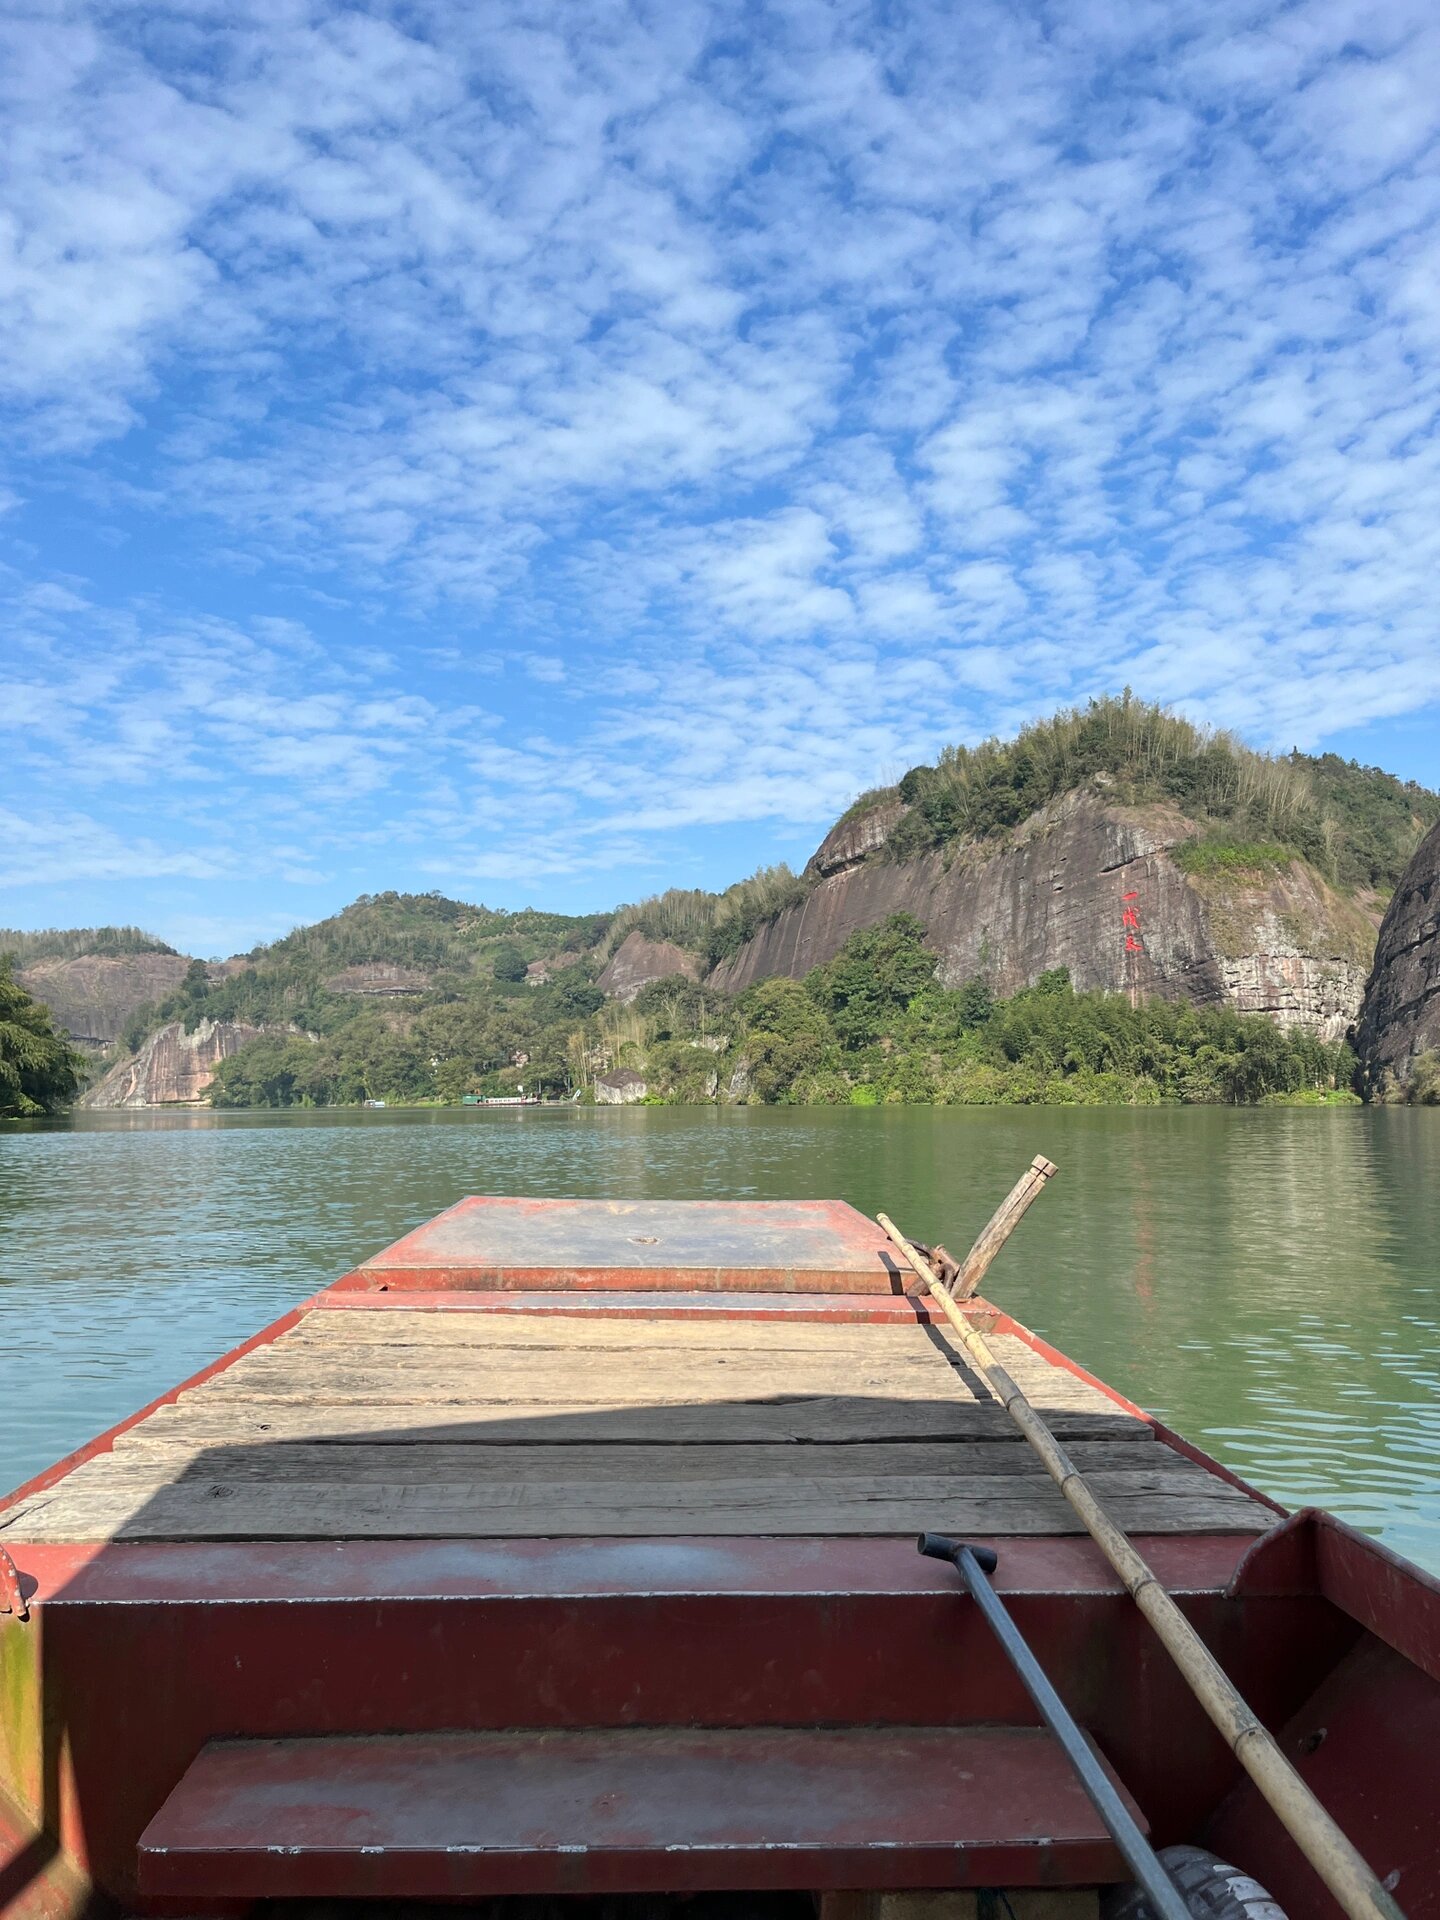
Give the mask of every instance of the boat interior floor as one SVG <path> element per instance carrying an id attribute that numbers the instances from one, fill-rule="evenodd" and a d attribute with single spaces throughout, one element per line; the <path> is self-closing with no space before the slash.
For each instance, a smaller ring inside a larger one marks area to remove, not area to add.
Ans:
<path id="1" fill-rule="evenodd" d="M 377 1295 L 386 1310 L 306 1311 L 293 1326 L 152 1411 L 100 1453 L 0 1515 L 0 1539 L 45 1542 L 690 1536 L 897 1535 L 929 1527 L 990 1537 L 1080 1533 L 1080 1524 L 949 1331 L 938 1326 L 776 1318 L 447 1311 Z M 997 1355 L 1067 1447 L 1121 1525 L 1133 1533 L 1259 1533 L 1274 1523 L 1273 1511 L 1159 1438 L 1151 1424 L 1014 1334 L 992 1335 Z"/>

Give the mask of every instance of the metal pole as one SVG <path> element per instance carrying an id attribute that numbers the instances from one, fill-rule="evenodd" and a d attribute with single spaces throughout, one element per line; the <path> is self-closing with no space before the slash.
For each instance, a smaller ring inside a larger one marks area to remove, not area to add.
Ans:
<path id="1" fill-rule="evenodd" d="M 1193 1920 L 1192 1914 L 1097 1759 L 1083 1733 L 1062 1702 L 1034 1654 L 985 1576 L 997 1566 L 998 1556 L 993 1549 L 972 1546 L 929 1531 L 919 1536 L 917 1547 L 922 1555 L 950 1562 L 955 1567 L 1043 1719 L 1060 1744 L 1136 1881 L 1145 1889 L 1158 1920 Z"/>

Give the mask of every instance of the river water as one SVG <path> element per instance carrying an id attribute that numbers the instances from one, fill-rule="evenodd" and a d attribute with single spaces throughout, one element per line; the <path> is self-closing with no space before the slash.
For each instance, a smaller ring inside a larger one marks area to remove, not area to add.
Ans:
<path id="1" fill-rule="evenodd" d="M 1321 1502 L 1436 1570 L 1440 1555 L 1440 1110 L 644 1109 L 92 1115 L 54 1123 L 0 1123 L 0 1488 L 12 1486 L 195 1370 L 298 1300 L 465 1193 L 717 1198 L 842 1197 L 868 1213 L 886 1209 L 910 1235 L 963 1249 L 1037 1150 L 1061 1168 L 992 1271 L 986 1291 L 1008 1310 L 1286 1504 Z"/>

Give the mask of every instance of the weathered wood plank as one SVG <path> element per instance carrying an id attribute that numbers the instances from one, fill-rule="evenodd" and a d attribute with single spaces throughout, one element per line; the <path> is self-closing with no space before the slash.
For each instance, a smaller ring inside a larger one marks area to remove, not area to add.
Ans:
<path id="1" fill-rule="evenodd" d="M 792 1398 L 845 1394 L 886 1399 L 901 1403 L 938 1397 L 949 1389 L 959 1399 L 966 1397 L 965 1383 L 918 1373 L 912 1378 L 847 1369 L 745 1369 L 720 1366 L 702 1371 L 676 1368 L 578 1370 L 564 1364 L 552 1367 L 538 1364 L 520 1369 L 373 1369 L 340 1365 L 313 1371 L 270 1366 L 243 1371 L 240 1366 L 181 1396 L 181 1404 L 252 1403 L 261 1400 L 299 1404 L 420 1405 L 479 1401 L 538 1408 L 554 1404 L 658 1405 L 701 1404 L 782 1396 Z M 1064 1393 L 1042 1404 L 1073 1405 L 1075 1397 Z"/>
<path id="2" fill-rule="evenodd" d="M 527 1411 L 479 1399 L 463 1403 L 317 1406 L 279 1401 L 212 1403 L 195 1394 L 160 1409 L 117 1441 L 117 1450 L 172 1434 L 197 1444 L 266 1445 L 287 1440 L 343 1445 L 359 1442 L 418 1445 L 438 1440 L 504 1445 L 585 1446 L 596 1444 L 724 1445 L 751 1442 L 808 1446 L 935 1439 L 957 1444 L 1011 1438 L 1016 1429 L 995 1402 L 978 1403 L 954 1396 L 910 1401 L 852 1396 L 772 1397 L 709 1404 L 625 1405 L 554 1403 Z M 1145 1421 L 1113 1410 L 1057 1413 L 1051 1426 L 1066 1443 L 1087 1439 L 1150 1440 L 1153 1431 Z"/>
<path id="3" fill-rule="evenodd" d="M 432 1311 L 340 1312 L 319 1310 L 308 1314 L 284 1339 L 284 1344 L 350 1348 L 422 1345 L 443 1348 L 517 1348 L 571 1352 L 632 1351 L 816 1352 L 869 1355 L 933 1350 L 932 1339 L 949 1337 L 940 1327 L 928 1331 L 919 1323 L 898 1326 L 743 1319 L 686 1320 L 608 1319 L 594 1313 L 529 1315 Z"/>
<path id="4" fill-rule="evenodd" d="M 801 1461 L 788 1446 L 739 1445 L 730 1447 L 596 1446 L 571 1459 L 550 1448 L 429 1445 L 420 1447 L 285 1445 L 262 1447 L 162 1445 L 131 1447 L 85 1464 L 67 1478 L 67 1491 L 86 1491 L 99 1486 L 157 1487 L 186 1480 L 393 1484 L 596 1481 L 642 1487 L 660 1482 L 682 1484 L 733 1478 L 785 1479 L 798 1471 L 808 1478 L 889 1478 L 896 1486 L 912 1475 L 969 1479 L 976 1476 L 1023 1480 L 1043 1475 L 1043 1469 L 1026 1443 L 996 1441 L 960 1448 L 943 1443 L 809 1448 Z M 1211 1477 L 1169 1447 L 1102 1442 L 1077 1445 L 1073 1457 L 1086 1472 L 1141 1471 L 1204 1485 Z"/>
<path id="5" fill-rule="evenodd" d="M 917 1481 L 901 1496 L 890 1483 L 850 1483 L 793 1478 L 786 1484 L 721 1481 L 704 1488 L 632 1490 L 620 1498 L 602 1486 L 505 1489 L 488 1488 L 482 1500 L 473 1484 L 447 1487 L 183 1485 L 151 1493 L 121 1489 L 61 1498 L 57 1490 L 37 1496 L 0 1522 L 0 1537 L 38 1541 L 91 1539 L 518 1538 L 695 1534 L 825 1536 L 911 1533 L 925 1526 L 986 1535 L 1065 1534 L 1082 1529 L 1054 1486 L 1003 1483 L 981 1492 L 950 1479 Z M 1108 1488 L 1097 1488 L 1120 1524 L 1133 1532 L 1261 1531 L 1274 1522 L 1269 1512 L 1230 1489 L 1178 1497 L 1145 1485 Z"/>
<path id="6" fill-rule="evenodd" d="M 568 1507 L 614 1511 L 636 1507 L 688 1516 L 692 1524 L 703 1523 L 709 1507 L 754 1507 L 756 1515 L 805 1503 L 826 1511 L 883 1501 L 969 1500 L 1001 1509 L 1013 1501 L 1021 1505 L 1060 1497 L 1049 1475 L 997 1473 L 906 1475 L 814 1475 L 792 1471 L 783 1475 L 726 1475 L 706 1480 L 619 1480 L 581 1468 L 563 1477 L 479 1480 L 356 1480 L 340 1487 L 328 1480 L 229 1480 L 208 1474 L 157 1486 L 109 1484 L 79 1468 L 69 1487 L 34 1496 L 43 1505 L 62 1507 L 71 1501 L 106 1500 L 136 1512 L 149 1500 L 188 1499 L 200 1514 L 212 1500 L 239 1500 L 276 1513 L 318 1513 L 343 1518 L 352 1506 L 368 1513 L 420 1513 L 463 1506 L 476 1515 Z M 1105 1469 L 1091 1478 L 1095 1493 L 1105 1498 L 1151 1493 L 1172 1500 L 1226 1500 L 1247 1503 L 1243 1495 L 1196 1469 L 1189 1475 L 1143 1469 Z"/>
<path id="7" fill-rule="evenodd" d="M 311 1348 L 360 1354 L 367 1349 L 409 1347 L 455 1352 L 510 1350 L 574 1354 L 580 1366 L 596 1364 L 584 1357 L 591 1353 L 700 1353 L 846 1356 L 875 1360 L 944 1357 L 966 1369 L 971 1365 L 951 1330 L 943 1326 L 840 1324 L 729 1319 L 706 1321 L 607 1319 L 594 1315 L 467 1314 L 437 1311 L 367 1313 L 317 1311 L 308 1315 L 270 1351 Z M 1052 1364 L 1016 1335 L 990 1335 L 990 1344 L 1011 1374 L 1074 1376 Z"/>
<path id="8" fill-rule="evenodd" d="M 880 1344 L 845 1354 L 828 1349 L 694 1348 L 566 1347 L 433 1341 L 408 1345 L 303 1336 L 300 1330 L 242 1360 L 197 1391 L 211 1398 L 269 1397 L 351 1401 L 487 1399 L 511 1403 L 598 1398 L 620 1403 L 714 1399 L 713 1383 L 724 1380 L 723 1397 L 755 1398 L 776 1389 L 824 1394 L 857 1390 L 911 1399 L 921 1384 L 988 1401 L 989 1391 L 964 1361 L 917 1329 L 903 1330 L 898 1347 L 892 1329 L 858 1329 L 887 1336 Z M 1035 1402 L 1050 1409 L 1113 1406 L 1107 1395 L 1047 1362 L 1014 1337 L 1000 1341 L 1010 1371 Z M 463 1329 L 471 1323 L 460 1316 L 447 1316 Z M 332 1316 L 347 1323 L 363 1315 Z"/>
<path id="9" fill-rule="evenodd" d="M 795 1372 L 810 1377 L 875 1377 L 900 1381 L 922 1378 L 937 1382 L 961 1377 L 961 1368 L 946 1354 L 928 1347 L 874 1354 L 756 1350 L 563 1350 L 546 1347 L 455 1348 L 429 1345 L 367 1345 L 355 1348 L 343 1343 L 281 1341 L 253 1351 L 216 1376 L 216 1381 L 284 1372 L 299 1377 L 322 1377 L 338 1369 L 424 1378 L 439 1371 L 481 1377 L 645 1378 L 654 1375 L 707 1378 L 719 1372 L 769 1378 Z"/>
<path id="10" fill-rule="evenodd" d="M 39 1543 L 72 1540 L 554 1540 L 558 1538 L 671 1538 L 705 1533 L 728 1538 L 893 1535 L 909 1537 L 929 1526 L 957 1534 L 1004 1538 L 1084 1532 L 1065 1500 L 991 1505 L 954 1496 L 942 1501 L 873 1501 L 852 1507 L 805 1505 L 756 1513 L 755 1507 L 707 1507 L 702 1517 L 646 1507 L 555 1507 L 544 1512 L 476 1513 L 468 1504 L 404 1513 L 279 1513 L 264 1503 L 211 1500 L 203 1512 L 188 1504 L 176 1511 L 166 1501 L 180 1499 L 179 1489 L 144 1504 L 134 1516 L 79 1501 L 70 1509 L 24 1516 L 0 1537 Z M 1189 1534 L 1208 1531 L 1258 1535 L 1276 1521 L 1259 1505 L 1225 1501 L 1179 1501 L 1139 1496 L 1113 1501 L 1117 1520 L 1130 1534 Z"/>
<path id="11" fill-rule="evenodd" d="M 756 1356 L 714 1353 L 598 1356 L 588 1366 L 555 1351 L 433 1354 L 422 1348 L 374 1349 L 361 1360 L 348 1353 L 274 1349 L 251 1354 L 185 1397 L 210 1401 L 264 1398 L 277 1400 L 403 1402 L 486 1400 L 510 1404 L 602 1401 L 613 1404 L 698 1402 L 787 1395 L 848 1394 L 909 1400 L 952 1394 L 960 1399 L 989 1400 L 984 1384 L 937 1356 L 880 1363 L 812 1355 Z M 1037 1406 L 1110 1408 L 1114 1403 L 1068 1373 L 1044 1367 L 1015 1375 Z"/>

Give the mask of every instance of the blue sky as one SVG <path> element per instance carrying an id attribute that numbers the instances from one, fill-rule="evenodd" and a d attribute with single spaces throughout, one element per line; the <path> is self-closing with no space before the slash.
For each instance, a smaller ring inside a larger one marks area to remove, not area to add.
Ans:
<path id="1" fill-rule="evenodd" d="M 1332 746 L 1440 786 L 1440 165 L 1440 19 L 1431 0 L 1133 0 L 1132 4 L 515 4 L 340 7 L 280 0 L 91 8 L 58 0 L 6 15 L 0 52 L 0 405 L 0 925 L 139 920 L 192 951 L 230 952 L 387 885 L 583 911 L 674 884 L 721 884 L 777 857 L 801 862 L 840 806 L 935 751 L 1123 684 L 1266 746 Z"/>

